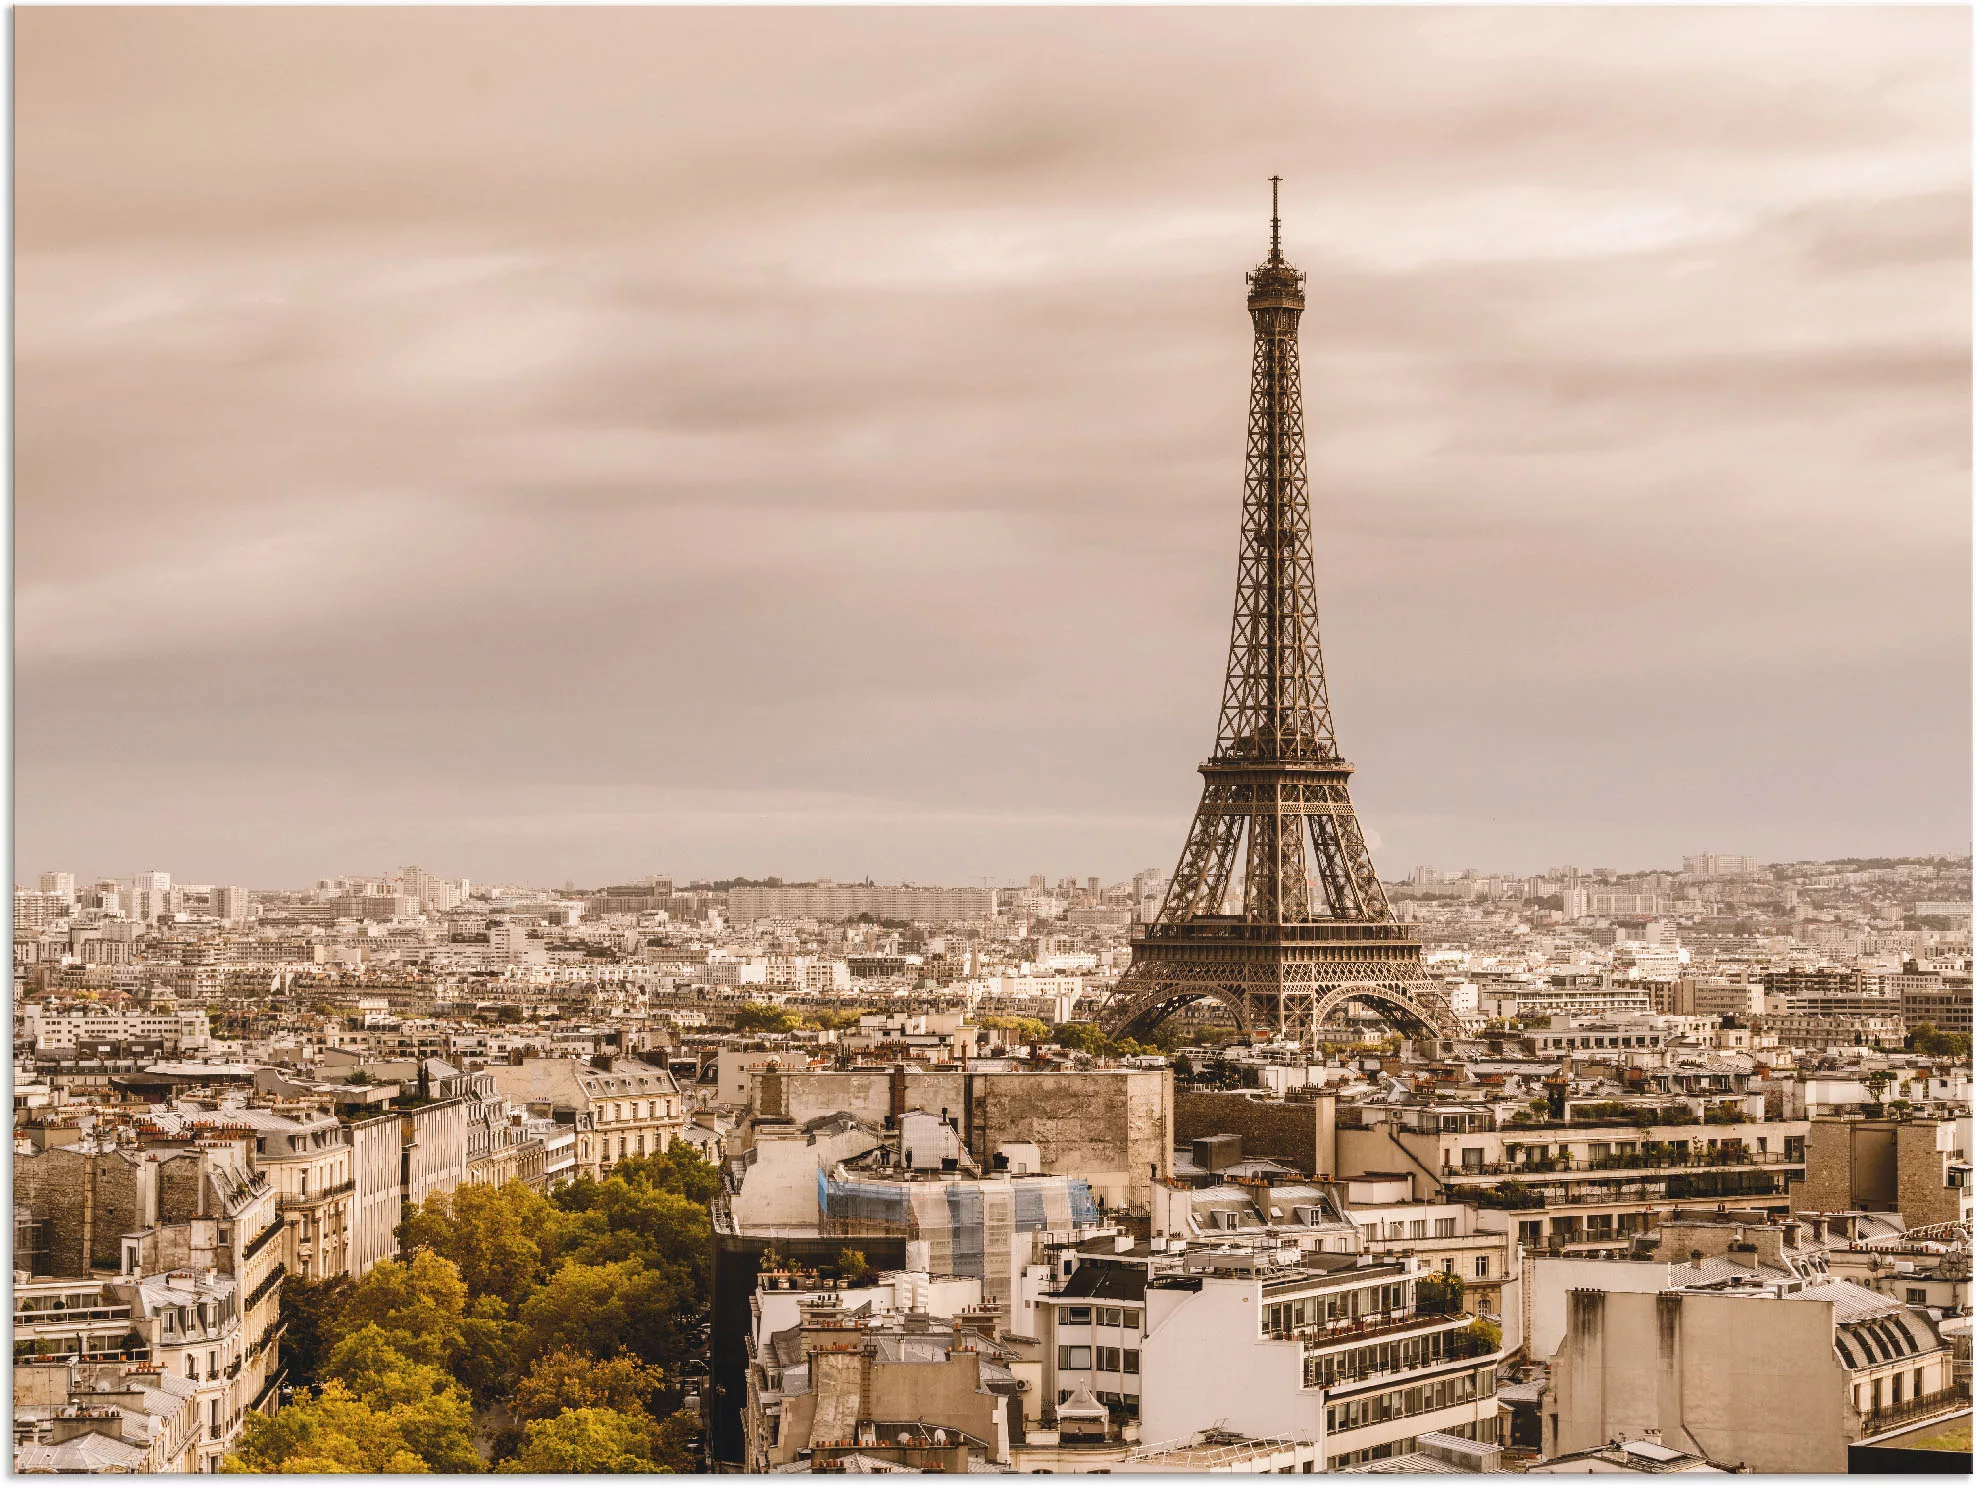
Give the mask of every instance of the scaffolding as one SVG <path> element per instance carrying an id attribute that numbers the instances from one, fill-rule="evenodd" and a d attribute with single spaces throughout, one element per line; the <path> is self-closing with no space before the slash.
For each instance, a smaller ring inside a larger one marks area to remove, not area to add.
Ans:
<path id="1" fill-rule="evenodd" d="M 931 1274 L 980 1277 L 986 1299 L 1006 1300 L 1013 1295 L 1012 1248 L 1015 1235 L 1039 1231 L 1067 1231 L 1097 1223 L 1097 1208 L 1086 1179 L 1043 1177 L 883 1180 L 834 1178 L 819 1170 L 819 1210 L 827 1233 L 901 1233 L 928 1246 L 928 1267 Z"/>

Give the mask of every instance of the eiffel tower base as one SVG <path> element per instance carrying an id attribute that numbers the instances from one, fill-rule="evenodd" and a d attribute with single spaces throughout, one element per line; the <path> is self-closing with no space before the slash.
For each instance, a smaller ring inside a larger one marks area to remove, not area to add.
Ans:
<path id="1" fill-rule="evenodd" d="M 1348 1003 L 1366 1006 L 1412 1037 L 1457 1038 L 1462 1032 L 1440 986 L 1422 976 L 1418 961 L 1397 958 L 1354 960 L 1293 955 L 1237 959 L 1142 942 L 1135 945 L 1133 964 L 1117 985 L 1098 1021 L 1109 1038 L 1143 1037 L 1180 1009 L 1206 998 L 1222 1004 L 1245 1034 L 1293 1040 L 1308 1048 L 1339 1041 L 1345 1034 L 1339 1020 Z"/>

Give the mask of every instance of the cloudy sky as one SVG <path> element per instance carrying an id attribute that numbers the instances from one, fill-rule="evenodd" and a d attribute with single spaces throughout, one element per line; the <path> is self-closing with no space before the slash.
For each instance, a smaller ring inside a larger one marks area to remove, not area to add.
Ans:
<path id="1" fill-rule="evenodd" d="M 1491 11 L 23 10 L 16 15 L 16 866 L 275 885 L 408 863 L 480 879 L 592 883 L 655 871 L 949 881 L 1172 867 L 1212 744 L 1233 585 L 1249 341 L 1241 276 L 1265 248 L 1268 175 L 1285 176 L 1286 252 L 1310 277 L 1303 343 L 1324 640 L 1339 731 L 1381 870 L 1667 865 L 1703 849 L 1784 857 L 1967 850 L 1970 834 L 1970 17 L 1961 8 Z"/>

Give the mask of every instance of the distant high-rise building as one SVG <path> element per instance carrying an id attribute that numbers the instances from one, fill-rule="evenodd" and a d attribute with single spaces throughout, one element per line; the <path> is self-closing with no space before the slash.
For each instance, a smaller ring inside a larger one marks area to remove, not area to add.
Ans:
<path id="1" fill-rule="evenodd" d="M 219 919 L 228 924 L 239 924 L 248 920 L 250 897 L 246 888 L 239 886 L 216 886 L 212 891 L 212 901 L 215 913 Z"/>
<path id="2" fill-rule="evenodd" d="M 68 902 L 55 893 L 17 888 L 14 895 L 14 923 L 16 928 L 38 929 L 64 917 L 70 908 Z"/>
<path id="3" fill-rule="evenodd" d="M 1714 878 L 1746 875 L 1760 871 L 1761 865 L 1754 856 L 1707 853 L 1684 857 L 1684 873 L 1695 878 Z"/>
<path id="4" fill-rule="evenodd" d="M 45 894 L 51 893 L 57 895 L 66 902 L 73 902 L 75 898 L 75 879 L 73 873 L 45 870 L 40 873 L 38 884 L 39 891 Z"/>
<path id="5" fill-rule="evenodd" d="M 1440 882 L 1440 874 L 1438 870 L 1431 866 L 1422 865 L 1415 868 L 1412 875 L 1412 882 L 1418 886 L 1432 885 Z"/>

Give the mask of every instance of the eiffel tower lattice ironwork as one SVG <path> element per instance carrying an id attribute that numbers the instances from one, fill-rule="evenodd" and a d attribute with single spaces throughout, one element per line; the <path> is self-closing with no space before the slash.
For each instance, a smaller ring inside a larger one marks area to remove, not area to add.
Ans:
<path id="1" fill-rule="evenodd" d="M 1407 1031 L 1451 1038 L 1460 1029 L 1441 987 L 1424 976 L 1419 945 L 1395 917 L 1377 876 L 1347 790 L 1352 768 L 1337 748 L 1319 641 L 1298 350 L 1304 277 L 1283 258 L 1274 177 L 1270 257 L 1247 277 L 1254 346 L 1243 507 L 1243 535 L 1230 649 L 1215 753 L 1199 767 L 1206 783 L 1186 844 L 1158 915 L 1133 941 L 1133 959 L 1100 1017 L 1113 1037 L 1145 1033 L 1183 1006 L 1208 997 L 1224 1003 L 1245 1029 L 1316 1043 L 1348 1002 L 1360 1002 Z"/>

